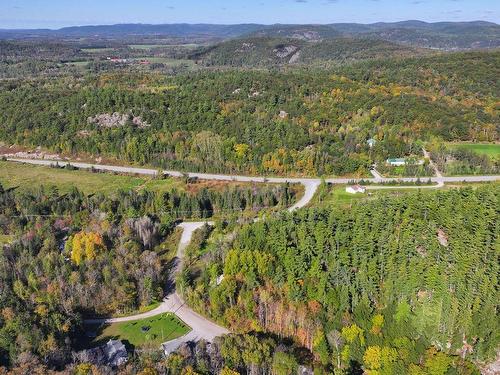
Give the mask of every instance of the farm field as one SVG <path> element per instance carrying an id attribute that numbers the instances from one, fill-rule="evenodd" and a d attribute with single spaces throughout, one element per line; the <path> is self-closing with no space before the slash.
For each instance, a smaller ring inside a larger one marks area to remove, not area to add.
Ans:
<path id="1" fill-rule="evenodd" d="M 482 143 L 449 143 L 448 145 L 453 148 L 461 148 L 470 150 L 479 154 L 484 154 L 496 158 L 500 156 L 500 144 Z"/>
<path id="2" fill-rule="evenodd" d="M 175 187 L 179 189 L 183 185 L 182 181 L 174 179 L 156 180 L 152 178 L 121 175 L 116 175 L 108 173 L 94 173 L 89 171 L 79 170 L 74 171 L 41 166 L 34 166 L 2 161 L 0 161 L 0 183 L 6 188 L 19 187 L 20 190 L 29 190 L 39 186 L 53 186 L 59 189 L 60 192 L 69 192 L 75 187 L 87 194 L 98 193 L 109 194 L 121 190 L 129 190 L 148 189 L 156 191 L 169 191 Z"/>
<path id="3" fill-rule="evenodd" d="M 123 341 L 130 347 L 150 346 L 158 347 L 164 342 L 177 338 L 184 335 L 190 331 L 190 327 L 185 324 L 173 314 L 169 313 L 159 315 L 145 319 L 127 322 L 109 324 L 102 327 L 88 326 L 87 328 L 90 330 L 97 328 L 97 336 L 90 344 L 90 346 L 106 342 L 110 339 L 118 339 Z"/>
<path id="4" fill-rule="evenodd" d="M 92 54 L 99 53 L 107 53 L 115 51 L 115 49 L 113 48 L 82 48 L 82 51 L 85 52 Z"/>
<path id="5" fill-rule="evenodd" d="M 143 50 L 147 50 L 155 48 L 168 47 L 168 46 L 160 44 L 147 44 L 143 45 L 129 45 L 128 47 L 132 49 Z"/>

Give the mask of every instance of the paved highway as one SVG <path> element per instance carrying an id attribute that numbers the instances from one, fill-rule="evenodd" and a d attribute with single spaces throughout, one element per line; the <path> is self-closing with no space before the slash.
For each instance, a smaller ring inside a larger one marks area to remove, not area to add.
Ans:
<path id="1" fill-rule="evenodd" d="M 319 186 L 320 178 L 300 178 L 278 177 L 266 177 L 235 175 L 200 173 L 186 173 L 166 170 L 162 173 L 174 177 L 181 177 L 185 176 L 207 180 L 246 182 L 291 183 L 299 183 L 304 185 L 309 195 L 313 186 Z M 93 169 L 101 171 L 146 175 L 153 176 L 157 175 L 157 170 L 144 168 L 93 164 L 69 161 L 59 161 L 32 159 L 15 158 L 6 158 L 10 161 L 36 165 L 40 165 L 49 166 L 57 164 L 63 166 L 70 164 L 81 169 Z M 500 180 L 500 175 L 476 176 L 462 176 L 444 177 L 439 175 L 430 178 L 431 181 L 438 184 L 444 183 L 463 182 L 488 182 Z M 334 184 L 346 184 L 360 180 L 345 178 L 328 178 L 324 181 Z M 372 184 L 385 183 L 391 182 L 397 179 L 393 178 L 370 178 L 362 180 Z M 407 177 L 407 178 L 397 178 L 398 181 L 413 183 L 419 179 Z M 293 208 L 300 208 L 307 204 L 309 200 L 305 199 Z M 429 179 L 425 177 L 419 180 L 426 181 Z"/>

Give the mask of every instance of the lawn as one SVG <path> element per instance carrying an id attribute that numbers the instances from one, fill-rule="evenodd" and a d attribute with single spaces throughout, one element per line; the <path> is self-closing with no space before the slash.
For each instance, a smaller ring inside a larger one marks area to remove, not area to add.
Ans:
<path id="1" fill-rule="evenodd" d="M 181 188 L 185 184 L 180 180 L 171 178 L 160 180 L 144 176 L 139 177 L 126 175 L 117 175 L 109 173 L 95 173 L 83 170 L 77 170 L 73 171 L 42 166 L 36 166 L 10 162 L 0 161 L 0 183 L 6 188 L 19 187 L 19 190 L 28 190 L 38 186 L 55 186 L 62 192 L 69 192 L 74 186 L 86 194 L 98 193 L 109 194 L 120 190 L 139 190 L 146 189 L 156 191 L 171 191 L 174 187 Z"/>
<path id="2" fill-rule="evenodd" d="M 367 194 L 350 194 L 345 191 L 346 187 L 345 185 L 333 185 L 330 189 L 325 198 L 323 202 L 320 203 L 320 205 L 337 205 L 344 206 L 349 205 L 355 202 L 363 199 L 367 197 Z"/>
<path id="3" fill-rule="evenodd" d="M 470 143 L 450 143 L 449 146 L 453 148 L 463 148 L 475 152 L 479 154 L 484 154 L 494 158 L 500 157 L 500 144 Z"/>
<path id="4" fill-rule="evenodd" d="M 349 206 L 354 203 L 359 201 L 378 198 L 384 196 L 396 196 L 409 193 L 415 193 L 418 189 L 414 189 L 402 188 L 398 186 L 391 187 L 390 189 L 368 190 L 363 194 L 350 194 L 345 191 L 346 185 L 336 185 L 331 187 L 325 198 L 322 202 L 317 202 L 317 196 L 314 205 L 324 206 L 325 205 L 345 207 Z M 423 192 L 430 192 L 438 189 L 431 189 L 425 188 L 420 190 Z"/>
<path id="5" fill-rule="evenodd" d="M 145 346 L 158 347 L 165 342 L 179 337 L 184 335 L 190 331 L 190 327 L 185 324 L 172 313 L 165 313 L 150 318 L 128 322 L 116 323 L 99 327 L 90 325 L 86 327 L 89 331 L 97 329 L 97 337 L 87 344 L 90 346 L 94 346 L 112 339 L 118 339 L 123 341 L 130 348 Z"/>

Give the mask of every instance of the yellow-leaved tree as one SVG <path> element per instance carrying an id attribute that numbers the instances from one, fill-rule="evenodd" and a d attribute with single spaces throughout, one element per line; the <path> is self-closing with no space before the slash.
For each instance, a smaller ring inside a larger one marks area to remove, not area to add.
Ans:
<path id="1" fill-rule="evenodd" d="M 70 242 L 71 258 L 75 264 L 79 265 L 85 260 L 91 260 L 95 258 L 100 250 L 104 249 L 104 242 L 101 234 L 93 232 L 79 232 L 67 241 Z"/>

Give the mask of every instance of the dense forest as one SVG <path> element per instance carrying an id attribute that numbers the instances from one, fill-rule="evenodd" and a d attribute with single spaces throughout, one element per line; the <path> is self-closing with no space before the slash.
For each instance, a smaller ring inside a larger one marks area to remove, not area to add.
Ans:
<path id="1" fill-rule="evenodd" d="M 203 189 L 192 195 L 183 192 L 155 193 L 144 191 L 140 193 L 120 191 L 113 197 L 105 197 L 100 194 L 85 196 L 77 190 L 67 194 L 60 194 L 54 189 L 40 189 L 30 192 L 17 193 L 14 189 L 4 190 L 0 185 L 0 239 L 5 242 L 0 251 L 0 365 L 14 365 L 22 360 L 23 353 L 30 353 L 49 366 L 62 366 L 70 360 L 72 336 L 80 333 L 82 316 L 89 316 L 130 313 L 162 298 L 178 239 L 174 228 L 178 219 L 187 217 L 200 218 L 222 213 L 226 210 L 240 212 L 246 209 L 261 209 L 278 205 L 284 207 L 290 205 L 294 198 L 294 191 L 289 186 L 247 188 L 240 187 L 217 191 Z"/>
<path id="2" fill-rule="evenodd" d="M 427 52 L 376 39 L 337 38 L 333 39 L 319 40 L 312 42 L 295 38 L 269 37 L 252 37 L 248 38 L 234 39 L 215 45 L 200 49 L 192 54 L 190 58 L 194 59 L 206 66 L 259 67 L 273 67 L 290 64 L 300 64 L 341 63 L 379 58 L 413 56 L 426 53 Z"/>
<path id="3" fill-rule="evenodd" d="M 420 142 L 436 137 L 443 140 L 492 141 L 498 139 L 499 112 L 497 107 L 498 83 L 499 52 L 473 52 L 420 58 L 378 60 L 339 67 L 334 70 L 246 71 L 236 70 L 213 72 L 208 71 L 171 77 L 156 74 L 119 72 L 75 78 L 3 81 L 0 96 L 0 141 L 31 147 L 41 146 L 70 156 L 82 155 L 115 157 L 130 162 L 184 170 L 223 172 L 234 171 L 259 174 L 344 175 L 365 175 L 373 161 L 383 163 L 387 157 L 421 156 Z M 370 137 L 377 141 L 372 150 L 366 142 Z"/>
<path id="4" fill-rule="evenodd" d="M 190 304 L 230 327 L 236 332 L 271 332 L 280 337 L 288 337 L 312 351 L 316 362 L 329 371 L 352 371 L 361 367 L 373 374 L 434 374 L 471 373 L 469 361 L 479 362 L 494 357 L 499 344 L 497 315 L 499 296 L 498 282 L 499 216 L 498 206 L 500 190 L 497 184 L 476 189 L 466 188 L 428 194 L 413 193 L 399 197 L 387 197 L 355 204 L 348 210 L 337 208 L 303 210 L 244 226 L 226 252 L 221 252 L 221 246 L 207 246 L 201 250 L 207 263 L 198 277 L 184 276 L 186 283 L 184 292 Z M 213 282 L 221 273 L 225 276 L 219 287 Z"/>

